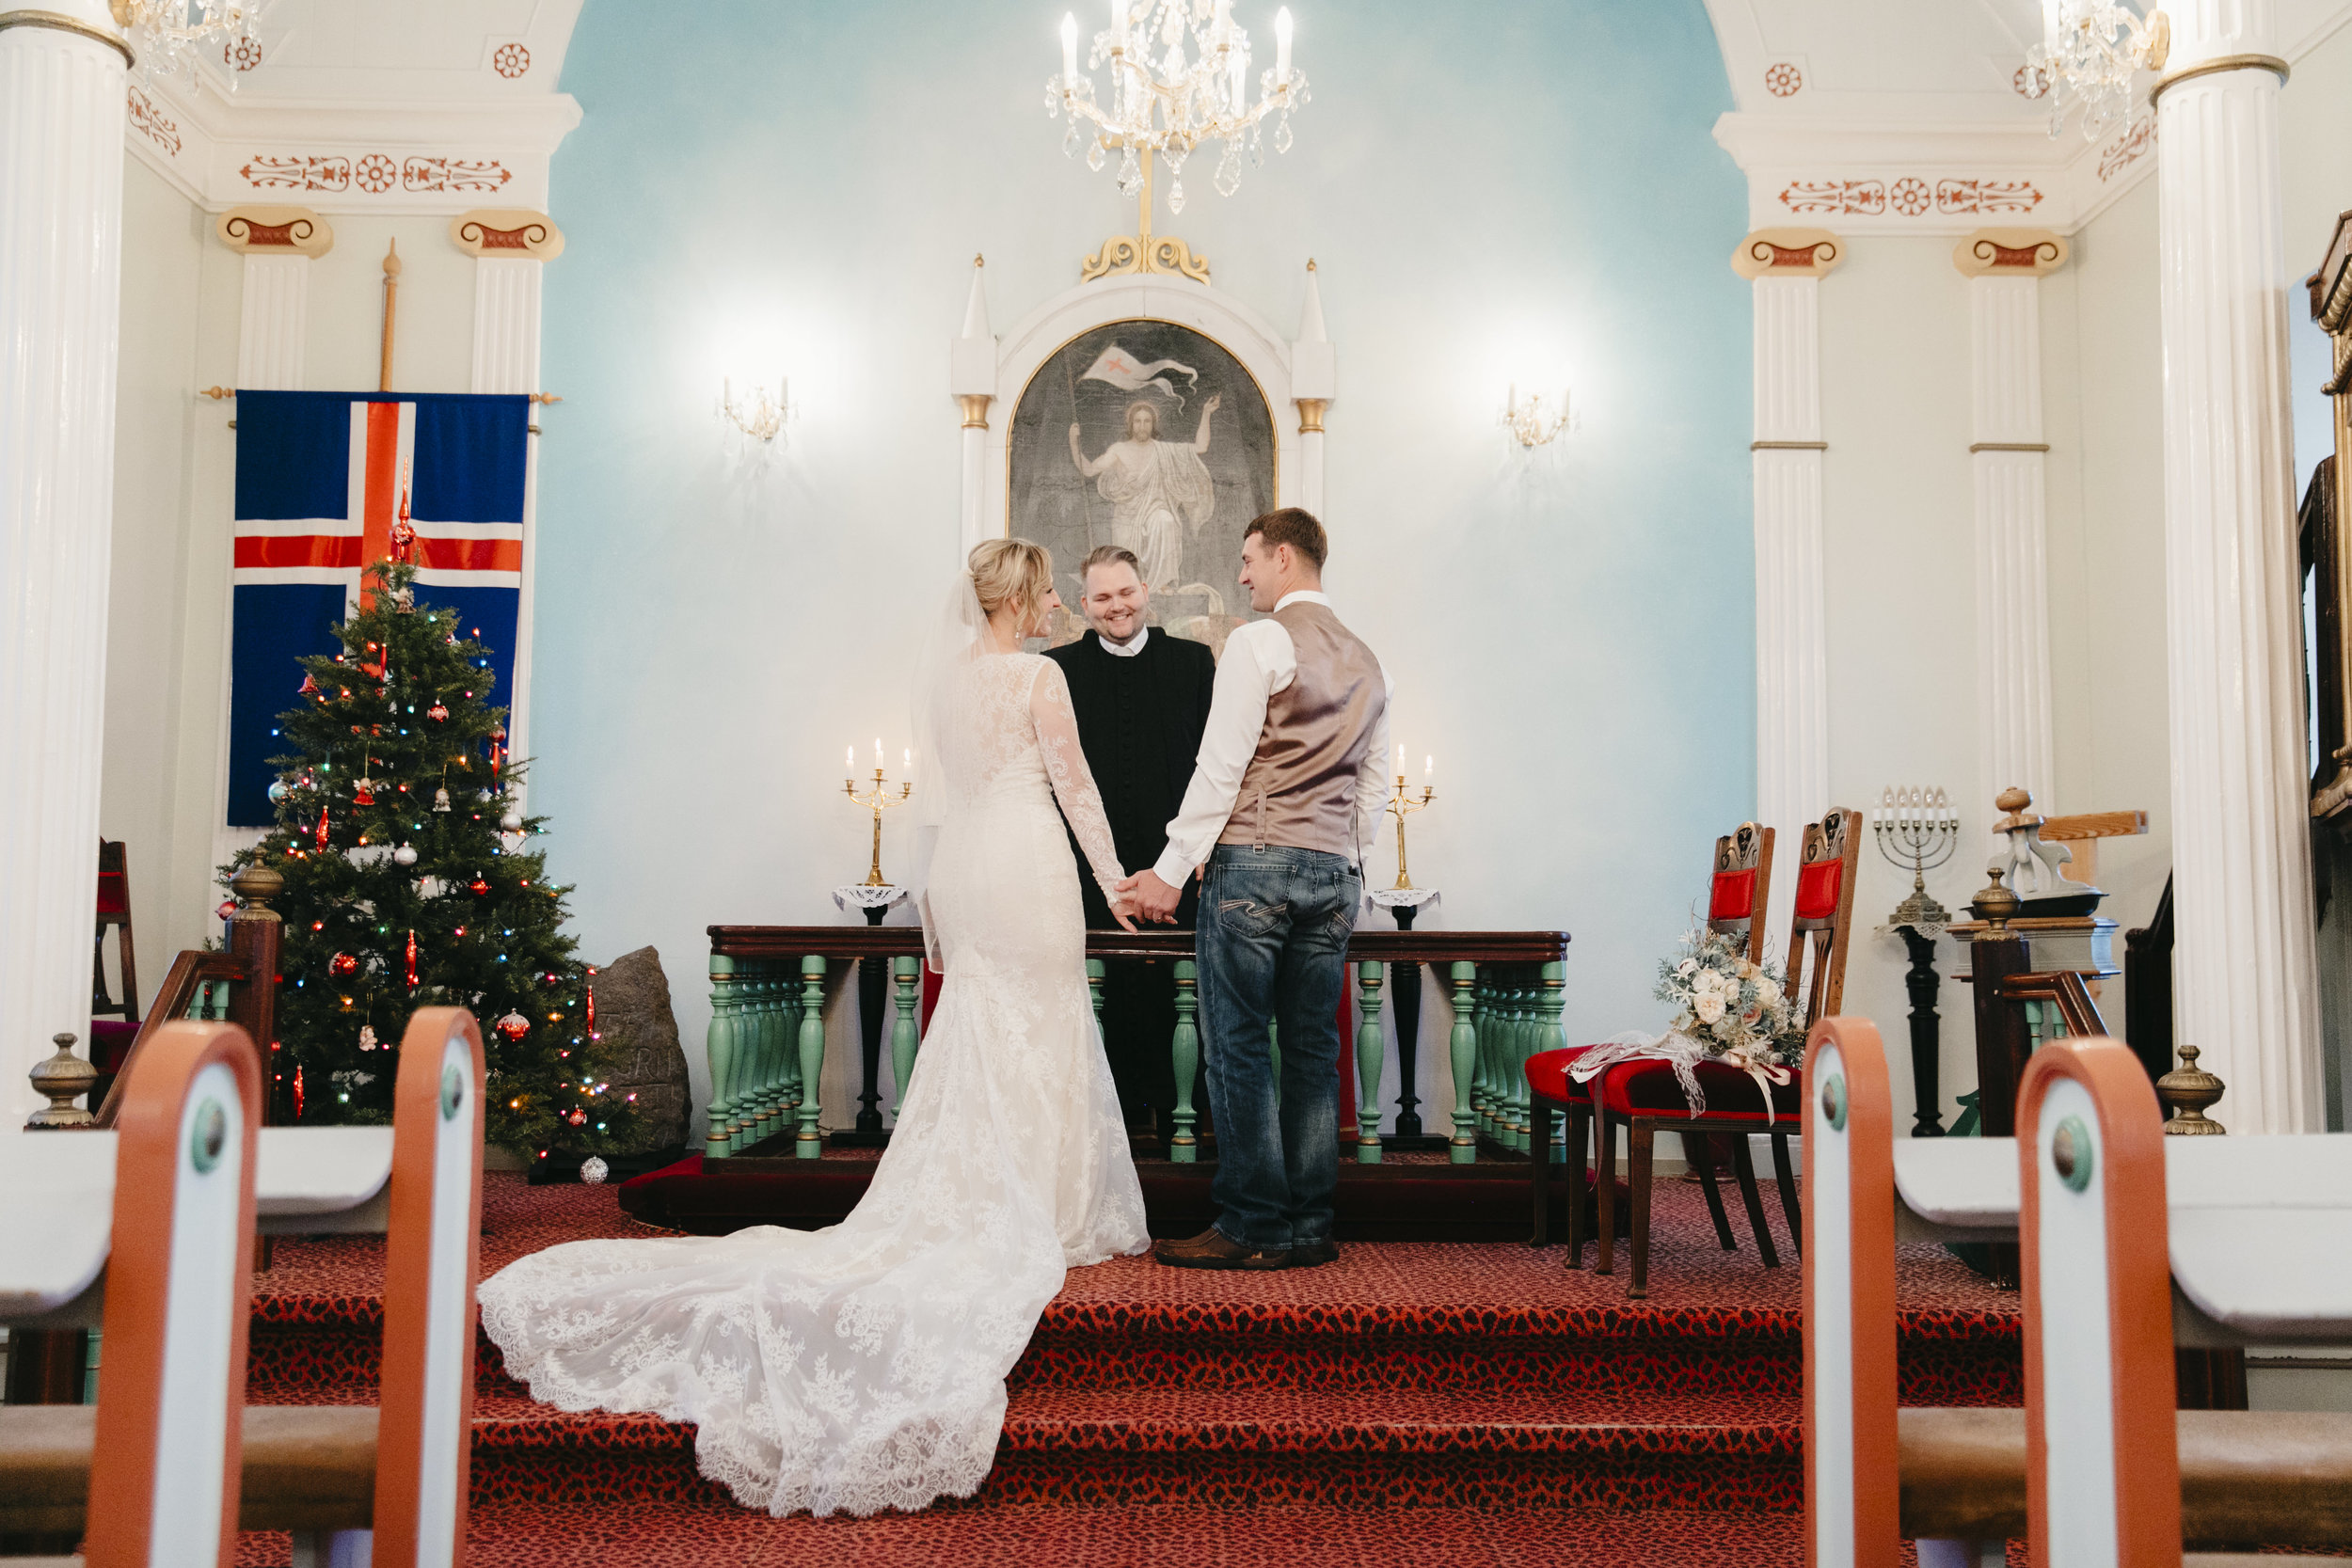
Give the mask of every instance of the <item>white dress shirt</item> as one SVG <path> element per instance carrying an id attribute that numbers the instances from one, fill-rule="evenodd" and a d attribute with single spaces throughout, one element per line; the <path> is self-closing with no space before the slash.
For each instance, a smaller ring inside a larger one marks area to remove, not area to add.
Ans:
<path id="1" fill-rule="evenodd" d="M 1143 649 L 1149 638 L 1151 629 L 1148 626 L 1140 626 L 1133 638 L 1123 645 L 1116 642 L 1098 632 L 1098 641 L 1105 652 L 1115 657 L 1131 657 L 1137 656 Z"/>
<path id="2" fill-rule="evenodd" d="M 1230 634 L 1216 670 L 1211 706 L 1194 772 L 1177 816 L 1168 824 L 1167 847 L 1152 870 L 1168 885 L 1177 888 L 1206 859 L 1223 832 L 1237 801 L 1241 783 L 1263 735 L 1270 696 L 1286 689 L 1296 676 L 1296 655 L 1292 637 L 1279 622 L 1270 618 L 1240 626 Z M 1361 850 L 1388 800 L 1386 702 L 1373 727 L 1358 783 L 1354 832 L 1360 873 Z M 1331 607 L 1328 597 L 1317 591 L 1296 591 L 1280 597 L 1276 611 L 1301 601 Z M 1393 690 L 1382 668 L 1384 693 Z"/>

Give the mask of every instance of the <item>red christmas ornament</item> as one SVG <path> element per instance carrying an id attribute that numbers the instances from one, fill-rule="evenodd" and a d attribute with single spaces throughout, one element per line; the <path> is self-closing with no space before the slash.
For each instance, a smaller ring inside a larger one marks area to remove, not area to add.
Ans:
<path id="1" fill-rule="evenodd" d="M 586 1031 L 591 1038 L 597 1038 L 596 1027 L 596 1003 L 593 981 L 596 971 L 592 967 L 587 970 L 588 981 L 586 988 L 584 1007 Z"/>
<path id="2" fill-rule="evenodd" d="M 414 930 L 410 929 L 407 934 L 405 949 L 405 977 L 406 986 L 412 990 L 418 988 L 418 943 Z"/>
<path id="3" fill-rule="evenodd" d="M 297 694 L 313 696 L 318 695 L 320 690 L 312 675 L 306 673 Z"/>
<path id="4" fill-rule="evenodd" d="M 238 903 L 232 898 L 224 900 L 216 909 L 216 915 L 223 920 L 228 920 L 237 912 Z"/>
<path id="5" fill-rule="evenodd" d="M 587 1118 L 584 1111 L 575 1107 L 565 1119 L 572 1125 L 576 1127 L 584 1125 Z"/>
<path id="6" fill-rule="evenodd" d="M 469 886 L 470 892 L 477 895 L 486 895 L 491 890 L 490 884 L 478 872 L 476 877 Z"/>
<path id="7" fill-rule="evenodd" d="M 427 709 L 427 717 L 436 721 L 445 721 L 449 717 L 449 710 L 445 705 L 437 701 Z"/>
<path id="8" fill-rule="evenodd" d="M 373 781 L 363 776 L 355 783 L 354 803 L 362 806 L 371 806 L 376 803 L 373 789 Z"/>
<path id="9" fill-rule="evenodd" d="M 338 952 L 330 958 L 328 967 L 330 975 L 338 977 L 347 976 L 355 974 L 358 968 L 357 958 L 347 953 Z"/>
<path id="10" fill-rule="evenodd" d="M 294 1114 L 297 1120 L 301 1118 L 304 1110 L 305 1097 L 304 1070 L 298 1066 L 294 1081 L 293 1093 Z"/>
<path id="11" fill-rule="evenodd" d="M 530 1029 L 530 1021 L 517 1012 L 512 1010 L 497 1021 L 494 1026 L 499 1033 L 511 1043 L 519 1041 Z"/>
<path id="12" fill-rule="evenodd" d="M 407 563 L 417 534 L 410 519 L 410 502 L 407 485 L 404 483 L 397 517 L 389 536 L 391 548 L 391 560 Z"/>
<path id="13" fill-rule="evenodd" d="M 329 840 L 329 828 L 328 806 L 323 801 L 315 834 L 315 842 L 318 848 L 323 850 L 327 847 Z"/>

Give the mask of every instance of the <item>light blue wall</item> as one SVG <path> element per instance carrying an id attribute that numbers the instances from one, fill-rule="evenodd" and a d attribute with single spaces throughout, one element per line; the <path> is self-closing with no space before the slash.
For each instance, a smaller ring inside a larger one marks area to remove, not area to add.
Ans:
<path id="1" fill-rule="evenodd" d="M 955 557 L 959 422 L 945 373 L 976 251 L 998 331 L 1076 280 L 1079 259 L 1134 221 L 1108 177 L 1063 156 L 1041 103 L 1063 5 L 591 4 L 562 77 L 586 116 L 555 159 L 553 208 L 569 245 L 547 275 L 545 384 L 566 401 L 548 413 L 540 475 L 533 789 L 591 956 L 658 942 L 698 1058 L 707 923 L 837 921 L 824 890 L 865 872 L 865 826 L 838 796 L 844 742 L 904 744 L 908 629 L 933 608 Z M 1572 1038 L 1661 1023 L 1648 996 L 1655 961 L 1684 927 L 1712 836 L 1754 809 L 1749 296 L 1726 261 L 1746 223 L 1743 181 L 1708 133 L 1730 93 L 1699 1 L 1541 0 L 1469 8 L 1377 0 L 1293 0 L 1314 102 L 1295 119 L 1296 145 L 1220 199 L 1199 159 L 1181 219 L 1157 218 L 1213 261 L 1216 283 L 1292 333 L 1314 256 L 1342 381 L 1328 418 L 1329 587 L 1395 678 L 1398 736 L 1438 759 L 1439 804 L 1412 823 L 1415 880 L 1447 890 L 1438 923 L 1457 928 L 1562 927 L 1574 932 L 1567 1016 Z M 741 464 L 712 415 L 719 375 L 784 368 L 806 411 L 765 471 Z M 1585 414 L 1565 446 L 1523 454 L 1495 423 L 1506 382 L 1568 377 Z M 1239 0 L 1241 21 L 1270 36 L 1271 5 Z M 895 827 L 885 868 L 906 865 Z"/>

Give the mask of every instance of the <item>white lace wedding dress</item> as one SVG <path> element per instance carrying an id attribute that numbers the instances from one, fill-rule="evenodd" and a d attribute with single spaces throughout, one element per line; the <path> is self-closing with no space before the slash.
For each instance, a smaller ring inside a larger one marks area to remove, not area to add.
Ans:
<path id="1" fill-rule="evenodd" d="M 578 1242 L 522 1258 L 480 1287 L 482 1324 L 536 1399 L 564 1409 L 650 1413 L 696 1425 L 699 1468 L 746 1505 L 777 1514 L 914 1509 L 977 1491 L 992 1467 L 1007 1402 L 1005 1379 L 1068 1269 L 1146 1247 L 1143 1202 L 1085 982 L 1081 903 L 1057 797 L 1104 885 L 1121 876 L 1058 666 L 1035 655 L 966 656 L 949 677 L 932 744 L 948 802 L 930 869 L 925 924 L 943 990 L 868 1193 L 841 1225 L 812 1233 L 762 1226 L 720 1238 Z"/>

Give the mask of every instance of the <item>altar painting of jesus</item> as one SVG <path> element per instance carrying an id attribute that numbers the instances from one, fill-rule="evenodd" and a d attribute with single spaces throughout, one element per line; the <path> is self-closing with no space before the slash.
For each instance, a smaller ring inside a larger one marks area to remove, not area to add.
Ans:
<path id="1" fill-rule="evenodd" d="M 1061 346 L 1040 366 L 1017 401 L 1008 435 L 1009 532 L 1047 545 L 1064 579 L 1057 584 L 1066 605 L 1080 602 L 1077 564 L 1097 546 L 1119 546 L 1135 552 L 1152 597 L 1147 619 L 1169 633 L 1221 647 L 1227 631 L 1254 616 L 1232 575 L 1247 523 L 1276 505 L 1275 438 L 1270 407 L 1255 377 L 1222 345 L 1188 326 L 1167 321 L 1129 319 L 1091 328 Z M 1070 613 L 1056 624 L 1055 642 L 1081 634 L 1084 621 Z"/>

